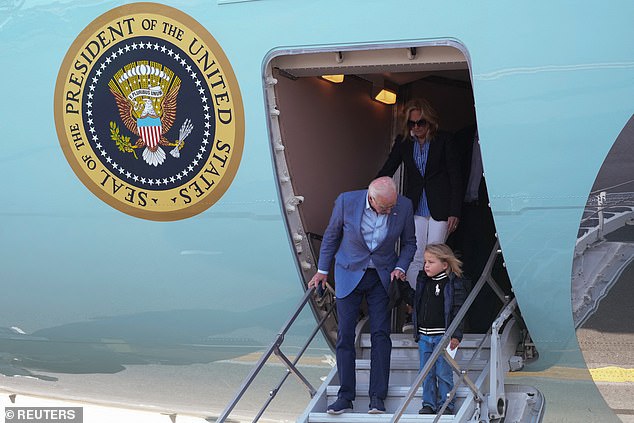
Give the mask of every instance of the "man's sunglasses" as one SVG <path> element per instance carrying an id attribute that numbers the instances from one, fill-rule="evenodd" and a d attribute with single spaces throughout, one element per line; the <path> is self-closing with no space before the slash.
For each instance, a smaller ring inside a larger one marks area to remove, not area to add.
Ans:
<path id="1" fill-rule="evenodd" d="M 421 119 L 417 121 L 408 120 L 407 123 L 409 129 L 413 129 L 416 126 L 420 127 L 424 127 L 426 126 L 428 122 L 424 119 Z"/>

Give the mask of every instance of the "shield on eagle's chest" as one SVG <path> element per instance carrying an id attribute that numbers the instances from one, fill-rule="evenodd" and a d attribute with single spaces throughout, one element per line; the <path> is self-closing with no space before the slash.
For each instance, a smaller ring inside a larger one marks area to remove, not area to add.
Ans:
<path id="1" fill-rule="evenodd" d="M 162 135 L 162 124 L 160 118 L 146 117 L 142 118 L 137 118 L 137 126 L 139 130 L 139 134 L 145 143 L 145 145 L 153 149 L 157 147 Z"/>

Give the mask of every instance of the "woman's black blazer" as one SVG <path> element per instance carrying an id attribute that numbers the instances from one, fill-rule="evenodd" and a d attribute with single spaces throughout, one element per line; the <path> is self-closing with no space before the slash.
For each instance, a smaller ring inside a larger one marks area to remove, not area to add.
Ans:
<path id="1" fill-rule="evenodd" d="M 436 221 L 446 221 L 449 216 L 460 217 L 464 190 L 460 168 L 460 161 L 449 134 L 438 131 L 431 141 L 425 171 L 425 177 L 421 176 L 417 168 L 413 157 L 414 139 L 409 136 L 404 139 L 400 136 L 396 138 L 395 142 L 387 159 L 377 176 L 393 176 L 400 165 L 404 164 L 404 193 L 413 203 L 414 211 L 418 207 L 423 188 L 425 189 L 431 216 Z"/>

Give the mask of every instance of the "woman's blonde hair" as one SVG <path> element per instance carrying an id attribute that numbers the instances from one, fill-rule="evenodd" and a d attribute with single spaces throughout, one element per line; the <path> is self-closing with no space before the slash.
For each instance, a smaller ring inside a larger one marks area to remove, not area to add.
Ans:
<path id="1" fill-rule="evenodd" d="M 429 253 L 437 258 L 442 262 L 447 263 L 451 272 L 460 278 L 462 275 L 462 263 L 454 254 L 451 248 L 445 244 L 428 244 L 425 249 L 425 253 Z"/>
<path id="2" fill-rule="evenodd" d="M 439 118 L 437 113 L 430 103 L 420 97 L 416 99 L 413 99 L 407 102 L 404 107 L 403 112 L 402 133 L 403 139 L 407 138 L 410 134 L 410 129 L 408 126 L 408 122 L 411 112 L 417 110 L 421 112 L 422 116 L 428 123 L 428 128 L 427 139 L 432 139 L 439 127 Z"/>

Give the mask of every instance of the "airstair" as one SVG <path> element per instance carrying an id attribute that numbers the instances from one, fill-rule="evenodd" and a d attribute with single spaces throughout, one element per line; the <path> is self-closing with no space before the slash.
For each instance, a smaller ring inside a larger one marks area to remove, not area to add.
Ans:
<path id="1" fill-rule="evenodd" d="M 634 192 L 608 192 L 609 189 L 619 189 L 622 184 L 616 186 L 598 190 L 591 193 L 586 204 L 580 225 L 575 248 L 573 263 L 571 296 L 574 322 L 576 328 L 581 327 L 588 318 L 594 314 L 603 298 L 607 295 L 622 273 L 630 264 L 634 255 L 634 243 L 621 241 L 611 238 L 611 234 L 625 227 L 634 225 Z"/>
<path id="2" fill-rule="evenodd" d="M 356 397 L 353 411 L 337 415 L 331 415 L 326 412 L 328 405 L 336 400 L 339 387 L 339 382 L 336 366 L 332 369 L 321 386 L 316 390 L 303 377 L 295 365 L 299 357 L 291 363 L 280 350 L 280 345 L 287 330 L 313 293 L 308 290 L 294 316 L 282 329 L 279 335 L 243 384 L 235 398 L 216 421 L 220 423 L 225 421 L 267 359 L 274 353 L 287 365 L 288 373 L 296 376 L 307 388 L 312 398 L 305 410 L 296 421 L 302 423 L 421 422 L 474 422 L 481 423 L 498 422 L 537 423 L 541 421 L 544 407 L 544 400 L 540 392 L 531 386 L 505 384 L 505 375 L 510 371 L 521 370 L 527 351 L 531 351 L 517 308 L 516 300 L 505 297 L 491 276 L 491 269 L 499 250 L 496 242 L 481 277 L 471 291 L 460 311 L 423 369 L 419 369 L 419 351 L 412 334 L 391 333 L 392 345 L 390 379 L 384 414 L 368 414 L 369 399 L 368 394 L 371 344 L 368 319 L 364 318 L 359 321 L 356 332 Z M 450 340 L 449 334 L 453 333 L 485 283 L 489 284 L 493 290 L 504 302 L 504 306 L 486 334 L 466 333 L 453 360 L 445 350 Z M 418 415 L 422 400 L 422 382 L 441 353 L 454 369 L 454 389 L 449 393 L 449 397 L 437 415 Z M 454 415 L 442 414 L 447 404 L 455 397 Z M 333 311 L 332 303 L 326 313 L 322 313 L 319 328 Z M 257 421 L 273 398 L 269 398 L 263 408 L 253 421 Z M 279 390 L 279 386 L 271 391 L 273 396 Z M 316 332 L 312 332 L 310 341 Z"/>
<path id="3" fill-rule="evenodd" d="M 356 371 L 357 389 L 353 412 L 338 415 L 326 414 L 327 405 L 337 400 L 339 384 L 336 368 L 331 371 L 325 382 L 319 389 L 303 415 L 299 417 L 298 422 L 319 423 L 337 422 L 343 423 L 380 422 L 488 422 L 497 421 L 520 422 L 540 422 L 543 401 L 539 392 L 532 387 L 503 384 L 503 374 L 520 368 L 522 359 L 516 355 L 516 348 L 521 342 L 521 332 L 512 316 L 504 326 L 502 333 L 494 334 L 465 334 L 452 364 L 458 368 L 454 373 L 455 415 L 421 415 L 417 413 L 422 405 L 422 389 L 416 381 L 419 374 L 419 356 L 418 347 L 411 334 L 392 334 L 392 347 L 390 381 L 387 397 L 385 401 L 386 414 L 367 414 L 369 403 L 368 390 L 369 382 L 371 341 L 369 333 L 362 333 L 357 339 L 357 350 Z M 490 390 L 491 380 L 496 384 L 502 383 Z M 413 395 L 408 397 L 414 385 Z M 492 362 L 495 369 L 491 372 Z M 511 310 L 513 305 L 505 310 Z"/>

